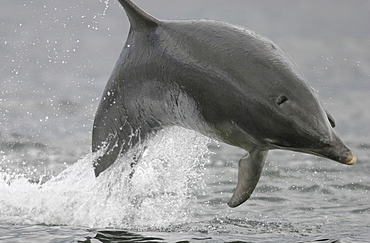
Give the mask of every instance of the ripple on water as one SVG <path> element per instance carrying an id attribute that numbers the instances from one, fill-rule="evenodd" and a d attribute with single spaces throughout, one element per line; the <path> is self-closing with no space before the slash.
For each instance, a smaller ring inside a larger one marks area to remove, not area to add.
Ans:
<path id="1" fill-rule="evenodd" d="M 274 192 L 282 191 L 282 188 L 280 187 L 269 185 L 260 185 L 262 186 L 258 186 L 255 190 L 255 192 L 265 193 L 269 193 Z"/>
<path id="2" fill-rule="evenodd" d="M 359 190 L 370 191 L 370 186 L 360 183 L 349 183 L 347 184 L 342 184 L 344 185 L 338 184 L 336 184 L 330 185 L 334 188 L 338 189 L 355 190 Z"/>

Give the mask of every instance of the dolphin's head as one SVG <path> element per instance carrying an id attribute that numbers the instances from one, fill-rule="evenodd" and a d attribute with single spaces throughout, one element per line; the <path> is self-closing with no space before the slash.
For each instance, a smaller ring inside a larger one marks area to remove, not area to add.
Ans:
<path id="1" fill-rule="evenodd" d="M 283 149 L 295 151 L 317 155 L 337 161 L 341 163 L 351 165 L 356 162 L 356 158 L 349 149 L 336 134 L 333 128 L 335 125 L 333 118 L 324 110 L 315 93 L 309 90 L 304 91 L 303 89 L 278 95 L 271 103 L 271 117 L 275 120 L 276 124 L 273 130 L 270 134 L 264 134 L 264 142 L 271 148 Z M 262 126 L 269 125 L 262 122 Z"/>
<path id="2" fill-rule="evenodd" d="M 242 130 L 247 131 L 261 148 L 272 149 L 283 149 L 318 155 L 345 164 L 352 164 L 356 163 L 356 158 L 350 150 L 340 139 L 333 130 L 335 124 L 334 120 L 324 109 L 318 98 L 317 92 L 308 85 L 305 78 L 294 64 L 280 48 L 267 39 L 259 39 L 258 43 L 247 46 L 248 51 L 247 62 L 249 66 L 245 67 L 242 62 L 237 68 L 244 75 L 239 75 L 241 90 L 245 90 L 244 101 L 245 118 L 238 118 L 236 123 Z M 253 120 L 253 123 L 243 122 L 247 120 Z"/>

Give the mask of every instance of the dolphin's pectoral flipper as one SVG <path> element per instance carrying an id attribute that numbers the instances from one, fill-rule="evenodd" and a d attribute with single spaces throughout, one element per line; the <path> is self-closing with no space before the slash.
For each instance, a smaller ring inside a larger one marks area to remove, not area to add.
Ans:
<path id="1" fill-rule="evenodd" d="M 243 203 L 250 197 L 256 186 L 258 182 L 261 175 L 267 154 L 269 150 L 261 150 L 256 147 L 250 151 L 248 155 L 242 157 L 239 162 L 238 177 L 238 181 L 236 189 L 232 197 L 228 203 L 229 207 L 236 207 Z"/>

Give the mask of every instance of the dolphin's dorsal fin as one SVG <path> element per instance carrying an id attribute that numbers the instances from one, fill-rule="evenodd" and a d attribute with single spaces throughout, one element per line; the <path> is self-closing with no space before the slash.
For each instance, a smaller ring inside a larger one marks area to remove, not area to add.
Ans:
<path id="1" fill-rule="evenodd" d="M 159 20 L 148 14 L 142 10 L 136 5 L 129 0 L 119 0 L 120 3 L 123 7 L 129 19 L 132 29 L 135 30 L 146 29 L 158 26 L 160 22 Z"/>
<path id="2" fill-rule="evenodd" d="M 237 187 L 231 199 L 227 204 L 231 207 L 236 207 L 243 203 L 250 197 L 256 186 L 260 178 L 265 161 L 268 151 L 269 150 L 261 150 L 256 147 L 250 151 L 248 155 L 242 157 L 239 162 L 238 177 L 238 182 Z"/>

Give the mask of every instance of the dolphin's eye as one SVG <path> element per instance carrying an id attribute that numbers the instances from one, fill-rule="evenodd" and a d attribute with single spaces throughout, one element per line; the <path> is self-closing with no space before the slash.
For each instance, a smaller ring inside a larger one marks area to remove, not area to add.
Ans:
<path id="1" fill-rule="evenodd" d="M 288 98 L 286 96 L 282 95 L 278 97 L 276 101 L 277 105 L 280 106 L 281 105 L 287 101 L 288 101 Z"/>

